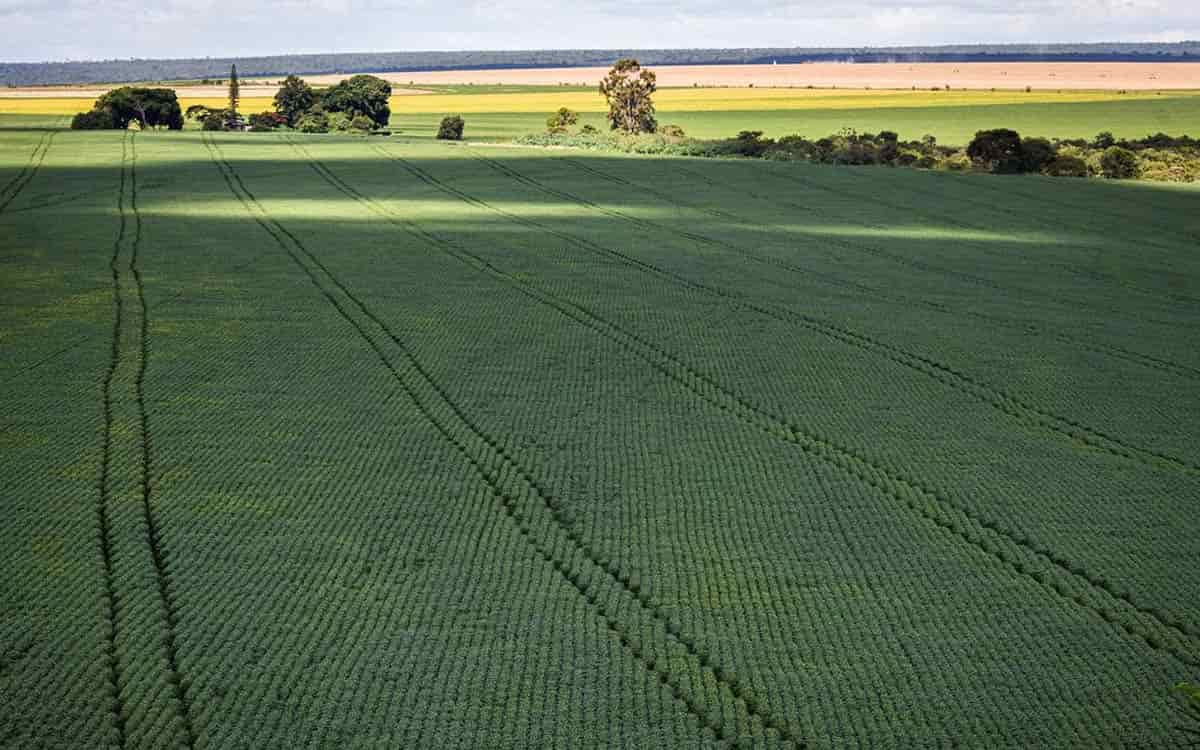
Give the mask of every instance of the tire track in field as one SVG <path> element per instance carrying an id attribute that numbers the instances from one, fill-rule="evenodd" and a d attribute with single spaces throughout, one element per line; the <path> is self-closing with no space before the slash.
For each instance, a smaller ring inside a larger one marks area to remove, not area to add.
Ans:
<path id="1" fill-rule="evenodd" d="M 887 469 L 854 450 L 797 425 L 787 417 L 757 406 L 652 342 L 609 321 L 596 312 L 515 277 L 455 243 L 422 232 L 421 236 L 469 265 L 516 286 L 519 290 L 617 343 L 713 405 L 775 437 L 780 438 L 868 484 L 1017 572 L 1096 614 L 1110 624 L 1189 665 L 1200 666 L 1200 660 L 1178 644 L 1169 644 L 1126 613 L 1126 619 L 1119 618 L 1113 607 L 1123 607 L 1150 620 L 1155 628 L 1165 629 L 1171 639 L 1187 641 L 1193 648 L 1200 630 L 1162 610 L 1137 604 L 1129 593 L 1047 547 L 1033 542 L 1022 532 L 983 518 L 923 481 Z M 384 151 L 387 156 L 427 184 L 479 207 L 490 208 L 490 204 L 442 182 L 415 165 Z M 1057 580 L 1047 580 L 1046 570 L 1053 570 Z"/>
<path id="2" fill-rule="evenodd" d="M 879 340 L 849 328 L 769 303 L 757 303 L 741 294 L 699 282 L 624 253 L 589 241 L 580 242 L 577 235 L 556 232 L 557 236 L 564 237 L 583 247 L 600 252 L 695 291 L 717 297 L 781 322 L 794 323 L 827 337 L 873 353 L 939 381 L 1020 421 L 1051 431 L 1071 442 L 1078 441 L 1111 454 L 1154 468 L 1166 468 L 1200 478 L 1200 466 L 1156 450 L 1135 445 L 1098 429 L 1034 405 L 933 358 Z M 503 174 L 547 194 L 590 208 L 596 204 L 573 194 L 547 186 L 509 166 L 475 153 L 475 157 Z M 625 214 L 615 209 L 603 208 L 604 214 L 628 221 L 639 227 L 662 230 L 690 239 L 700 236 L 706 244 L 743 251 L 725 242 Z M 526 225 L 546 227 L 539 222 L 528 220 Z M 501 209 L 492 208 L 503 215 L 513 215 Z"/>
<path id="3" fill-rule="evenodd" d="M 1040 321 L 1015 319 L 887 292 L 871 286 L 793 264 L 778 258 L 757 255 L 734 247 L 739 254 L 757 263 L 771 265 L 816 278 L 829 284 L 849 289 L 896 304 L 923 307 L 952 317 L 963 315 L 1015 330 L 1045 336 L 1099 354 L 1179 377 L 1200 380 L 1200 369 L 1114 345 L 1091 341 L 1070 335 Z M 734 224 L 756 229 L 741 217 L 709 207 L 680 203 L 674 195 L 594 168 L 573 159 L 562 157 L 563 161 L 581 170 L 612 183 L 658 196 L 676 206 L 699 211 Z M 751 197 L 811 213 L 811 207 L 750 191 L 743 192 Z M 674 164 L 672 168 L 719 189 L 729 189 L 702 172 Z M 861 252 L 863 246 L 835 237 L 821 237 L 823 242 Z"/>
<path id="4" fill-rule="evenodd" d="M 57 131 L 51 131 L 40 138 L 30 156 L 29 162 L 13 180 L 0 191 L 0 213 L 3 213 L 28 185 L 40 169 L 52 142 L 57 134 Z M 7 197 L 3 193 L 8 193 Z"/>
<path id="5" fill-rule="evenodd" d="M 109 507 L 112 502 L 111 477 L 114 425 L 112 389 L 120 358 L 120 343 L 122 332 L 123 306 L 120 281 L 119 260 L 127 231 L 127 215 L 125 206 L 127 179 L 126 168 L 128 137 L 123 135 L 118 199 L 119 229 L 109 263 L 114 310 L 110 359 L 101 387 L 104 428 L 101 449 L 100 473 L 98 483 L 97 524 L 105 593 L 105 613 L 107 618 L 104 649 L 108 683 L 110 720 L 116 735 L 114 739 L 118 747 L 124 748 L 126 740 L 125 709 L 121 695 L 122 674 L 116 646 L 118 631 L 117 595 L 115 585 L 112 535 Z"/>
<path id="6" fill-rule="evenodd" d="M 141 464 L 140 483 L 143 517 L 165 625 L 164 643 L 173 695 L 178 704 L 187 746 L 194 747 L 196 735 L 191 717 L 191 708 L 178 659 L 177 634 L 179 617 L 170 585 L 171 576 L 166 563 L 167 553 L 162 539 L 161 526 L 152 507 L 152 478 L 153 464 L 152 435 L 145 400 L 145 378 L 150 358 L 148 310 L 141 271 L 138 265 L 142 242 L 142 218 L 137 206 L 136 135 L 130 141 L 131 208 L 135 219 L 135 233 L 128 267 L 134 279 L 140 319 L 140 352 L 135 380 L 135 394 L 141 437 Z"/>
<path id="7" fill-rule="evenodd" d="M 139 521 L 154 572 L 154 601 L 160 609 L 162 636 L 152 644 L 163 647 L 167 672 L 183 733 L 182 742 L 191 749 L 195 741 L 189 701 L 179 667 L 176 650 L 177 613 L 174 606 L 159 525 L 151 503 L 151 438 L 144 394 L 144 382 L 149 356 L 147 308 L 139 262 L 142 243 L 142 219 L 137 204 L 136 135 L 122 135 L 121 196 L 118 202 L 120 228 L 110 261 L 114 306 L 111 359 L 102 384 L 105 429 L 101 454 L 100 499 L 98 515 L 108 611 L 107 656 L 118 746 L 125 747 L 133 731 L 129 721 L 144 704 L 128 705 L 124 695 L 154 689 L 128 673 L 151 656 L 134 653 L 134 649 L 146 646 L 144 629 L 134 621 L 126 635 L 121 619 L 135 615 L 137 591 L 117 594 L 118 563 L 131 566 L 123 577 L 137 586 L 137 546 L 121 552 L 118 547 L 122 538 L 132 539 Z M 132 522 L 118 511 L 136 494 L 141 519 Z M 127 639 L 124 656 L 131 661 L 131 669 L 123 668 L 120 643 Z M 137 336 L 137 346 L 129 340 Z"/>
<path id="8" fill-rule="evenodd" d="M 352 293 L 298 238 L 267 213 L 210 137 L 204 140 L 230 188 L 259 224 L 308 276 L 309 280 L 366 341 L 428 421 L 462 454 L 499 502 L 504 513 L 535 552 L 562 577 L 592 607 L 635 660 L 656 677 L 700 724 L 725 741 L 736 740 L 739 730 L 719 720 L 689 690 L 690 682 L 645 647 L 635 632 L 601 596 L 603 588 L 614 589 L 623 603 L 653 620 L 654 635 L 667 645 L 662 651 L 678 648 L 705 674 L 729 694 L 730 704 L 741 704 L 752 727 L 777 734 L 784 743 L 803 749 L 808 743 L 786 723 L 770 714 L 763 705 L 689 637 L 615 561 L 605 560 L 586 543 L 564 518 L 562 504 L 494 437 L 477 425 L 436 381 L 411 350 L 375 313 Z M 320 163 L 308 157 L 313 170 L 345 194 L 359 201 L 356 192 Z M 390 220 L 424 241 L 441 245 L 436 237 L 407 220 Z M 408 363 L 407 369 L 395 365 L 376 337 L 389 341 Z M 550 542 L 537 537 L 533 527 L 540 519 L 552 525 Z M 359 321 L 348 307 L 355 306 L 371 325 Z M 331 285 L 351 302 L 344 304 L 326 285 Z M 522 509 L 520 497 L 526 497 L 535 507 Z M 568 555 L 556 550 L 567 545 Z M 304 148 L 289 140 L 303 154 Z M 367 329 L 377 329 L 375 337 Z"/>

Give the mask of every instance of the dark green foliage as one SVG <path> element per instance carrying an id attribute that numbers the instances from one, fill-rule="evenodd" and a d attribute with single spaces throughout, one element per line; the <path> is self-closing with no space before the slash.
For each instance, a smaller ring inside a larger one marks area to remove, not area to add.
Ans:
<path id="1" fill-rule="evenodd" d="M 93 114 L 79 120 L 82 129 L 126 129 L 135 120 L 142 128 L 155 128 L 164 127 L 175 130 L 182 129 L 184 119 L 174 90 L 162 88 L 124 87 L 109 91 L 94 102 Z"/>
<path id="2" fill-rule="evenodd" d="M 300 132 L 309 133 L 325 133 L 330 131 L 330 124 L 329 119 L 324 112 L 315 111 L 311 111 L 301 115 L 295 126 Z"/>
<path id="3" fill-rule="evenodd" d="M 260 113 L 252 114 L 248 117 L 249 130 L 256 132 L 262 132 L 274 130 L 288 125 L 287 119 L 282 115 L 277 112 L 268 111 Z"/>
<path id="4" fill-rule="evenodd" d="M 315 105 L 316 97 L 313 88 L 302 79 L 294 75 L 289 75 L 284 81 L 274 97 L 275 110 L 286 119 L 287 124 L 294 127 L 301 117 Z"/>
<path id="5" fill-rule="evenodd" d="M 1000 128 L 978 132 L 966 149 L 967 156 L 979 166 L 996 173 L 1017 173 L 1022 171 L 1023 162 L 1021 148 L 1021 139 L 1018 133 L 1010 129 Z"/>
<path id="6" fill-rule="evenodd" d="M 1026 138 L 1021 140 L 1020 147 L 1021 171 L 1031 173 L 1038 173 L 1057 156 L 1057 149 L 1050 141 L 1044 138 Z"/>
<path id="7" fill-rule="evenodd" d="M 729 154 L 734 155 L 754 158 L 761 157 L 774 142 L 770 139 L 764 139 L 762 131 L 741 131 L 735 138 L 728 141 Z"/>
<path id="8" fill-rule="evenodd" d="M 628 134 L 653 133 L 658 128 L 652 97 L 657 88 L 655 74 L 647 69 L 643 69 L 636 59 L 625 58 L 618 61 L 600 83 L 600 93 L 606 98 L 609 107 L 608 118 L 611 128 Z"/>
<path id="9" fill-rule="evenodd" d="M 461 116 L 446 116 L 441 122 L 436 137 L 440 140 L 445 140 L 458 141 L 462 140 L 465 126 L 465 122 Z"/>
<path id="10" fill-rule="evenodd" d="M 320 104 L 325 111 L 331 113 L 344 113 L 350 119 L 357 115 L 363 115 L 370 119 L 379 127 L 386 126 L 390 117 L 390 108 L 389 101 L 392 89 L 390 83 L 383 79 L 370 75 L 355 75 L 320 93 Z"/>
<path id="11" fill-rule="evenodd" d="M 1101 175 L 1110 179 L 1130 179 L 1138 176 L 1139 168 L 1137 155 L 1128 149 L 1117 146 L 1111 146 L 1104 151 L 1100 158 Z"/>
<path id="12" fill-rule="evenodd" d="M 188 120 L 202 121 L 208 117 L 212 112 L 210 108 L 201 104 L 194 104 L 189 106 L 185 112 L 185 118 Z"/>
<path id="13" fill-rule="evenodd" d="M 227 119 L 223 111 L 210 113 L 201 122 L 201 128 L 205 131 L 223 131 L 227 130 Z"/>
<path id="14" fill-rule="evenodd" d="M 1107 131 L 1105 131 L 1098 134 L 1092 141 L 1091 146 L 1094 148 L 1103 150 L 1115 145 L 1116 141 L 1112 133 Z"/>
<path id="15" fill-rule="evenodd" d="M 70 125 L 71 129 L 78 130 L 110 130 L 117 127 L 110 111 L 106 109 L 104 110 L 93 109 L 88 111 L 79 113 L 74 116 Z"/>
<path id="16" fill-rule="evenodd" d="M 547 131 L 553 133 L 564 133 L 572 126 L 578 123 L 579 118 L 579 114 L 566 107 L 561 107 L 558 111 L 547 118 Z"/>
<path id="17" fill-rule="evenodd" d="M 660 127 L 657 131 L 662 135 L 671 138 L 685 138 L 686 134 L 684 130 L 681 126 L 673 124 L 668 124 Z"/>
<path id="18" fill-rule="evenodd" d="M 1077 156 L 1060 154 L 1043 166 L 1043 171 L 1047 176 L 1062 177 L 1075 177 L 1080 178 L 1088 176 L 1088 167 L 1086 161 Z"/>

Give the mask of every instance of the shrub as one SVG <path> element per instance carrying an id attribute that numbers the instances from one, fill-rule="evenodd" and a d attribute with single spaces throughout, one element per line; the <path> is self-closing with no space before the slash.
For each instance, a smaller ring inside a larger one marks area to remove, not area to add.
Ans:
<path id="1" fill-rule="evenodd" d="M 578 122 L 579 114 L 566 107 L 560 107 L 558 111 L 547 118 L 547 131 L 553 133 L 559 133 L 566 132 L 569 127 L 574 125 Z"/>
<path id="2" fill-rule="evenodd" d="M 1075 177 L 1080 178 L 1088 176 L 1088 166 L 1085 160 L 1077 156 L 1068 154 L 1059 154 L 1043 166 L 1042 170 L 1044 174 L 1055 177 Z"/>
<path id="3" fill-rule="evenodd" d="M 376 124 L 370 118 L 363 115 L 357 115 L 351 119 L 348 126 L 348 130 L 353 133 L 362 134 L 369 133 L 376 129 Z"/>
<path id="4" fill-rule="evenodd" d="M 1103 131 L 1097 135 L 1091 144 L 1095 148 L 1103 150 L 1112 147 L 1116 142 L 1112 133 L 1107 131 Z"/>
<path id="5" fill-rule="evenodd" d="M 297 129 L 304 133 L 325 133 L 329 132 L 329 118 L 322 112 L 316 112 L 310 111 L 300 117 L 296 125 Z"/>
<path id="6" fill-rule="evenodd" d="M 328 127 L 329 131 L 342 132 L 349 130 L 351 121 L 353 116 L 350 113 L 338 111 L 326 112 Z"/>
<path id="7" fill-rule="evenodd" d="M 1110 179 L 1128 179 L 1136 177 L 1139 171 L 1137 156 L 1130 150 L 1117 146 L 1111 146 L 1104 151 L 1100 158 L 1100 171 L 1103 176 Z"/>
<path id="8" fill-rule="evenodd" d="M 597 128 L 590 124 L 586 124 L 581 127 L 579 133 L 586 135 L 596 134 L 599 132 Z"/>
<path id="9" fill-rule="evenodd" d="M 1015 173 L 1020 171 L 1022 167 L 1021 139 L 1017 132 L 1009 129 L 993 129 L 978 132 L 968 146 L 966 153 L 969 158 L 978 165 L 987 168 L 996 173 Z"/>
<path id="10" fill-rule="evenodd" d="M 662 135 L 671 138 L 682 138 L 686 137 L 684 129 L 680 126 L 672 124 L 668 124 L 660 127 L 658 132 Z"/>
<path id="11" fill-rule="evenodd" d="M 185 113 L 185 118 L 189 120 L 193 120 L 201 122 L 213 112 L 207 105 L 195 104 L 188 107 Z"/>
<path id="12" fill-rule="evenodd" d="M 444 140 L 460 141 L 463 137 L 465 123 L 462 117 L 457 115 L 453 116 L 448 116 L 442 119 L 437 134 L 437 139 Z"/>
<path id="13" fill-rule="evenodd" d="M 752 158 L 761 157 L 773 143 L 770 139 L 763 139 L 763 131 L 741 131 L 735 138 L 728 141 L 728 148 L 727 153 Z"/>
<path id="14" fill-rule="evenodd" d="M 222 131 L 226 130 L 226 119 L 221 112 L 211 112 L 201 121 L 202 130 L 207 131 Z"/>
<path id="15" fill-rule="evenodd" d="M 72 119 L 70 127 L 74 130 L 110 130 L 115 128 L 115 124 L 112 116 L 110 112 L 106 110 L 94 110 L 96 109 L 76 114 Z"/>
<path id="16" fill-rule="evenodd" d="M 1021 171 L 1036 173 L 1042 171 L 1043 167 L 1055 159 L 1057 155 L 1057 148 L 1044 138 L 1028 138 L 1022 140 L 1020 144 L 1021 162 Z"/>
<path id="17" fill-rule="evenodd" d="M 279 113 L 270 111 L 249 115 L 248 120 L 250 130 L 256 132 L 264 132 L 273 130 L 287 125 L 287 118 Z"/>

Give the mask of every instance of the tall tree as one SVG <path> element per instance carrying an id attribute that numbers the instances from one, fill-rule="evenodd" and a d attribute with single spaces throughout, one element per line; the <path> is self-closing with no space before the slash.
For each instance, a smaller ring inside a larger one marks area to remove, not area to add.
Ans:
<path id="1" fill-rule="evenodd" d="M 240 86 L 237 71 L 236 64 L 232 64 L 230 74 L 228 94 L 229 103 L 228 112 L 228 118 L 230 127 L 236 127 L 239 123 L 238 106 L 240 98 Z"/>
<path id="2" fill-rule="evenodd" d="M 311 86 L 302 79 L 294 75 L 288 75 L 274 97 L 275 110 L 287 119 L 287 125 L 294 127 L 304 113 L 311 109 L 315 102 L 315 95 Z"/>
<path id="3" fill-rule="evenodd" d="M 656 76 L 652 71 L 642 68 L 636 59 L 620 59 L 601 82 L 600 91 L 609 103 L 608 117 L 612 129 L 619 129 L 628 133 L 653 132 L 658 128 L 651 96 L 656 90 Z"/>

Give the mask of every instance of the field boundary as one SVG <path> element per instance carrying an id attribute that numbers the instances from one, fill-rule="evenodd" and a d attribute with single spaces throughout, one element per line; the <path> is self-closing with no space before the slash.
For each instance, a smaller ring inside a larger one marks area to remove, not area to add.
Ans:
<path id="1" fill-rule="evenodd" d="M 721 392 L 724 398 L 709 402 L 728 412 L 731 398 L 753 424 L 767 419 L 768 425 L 757 424 L 770 434 L 795 444 L 902 502 L 923 516 L 1024 575 L 1097 614 L 1106 621 L 1145 641 L 1152 648 L 1169 653 L 1185 664 L 1200 666 L 1200 660 L 1183 649 L 1165 644 L 1161 638 L 1116 619 L 1108 604 L 1092 605 L 1057 582 L 1052 585 L 1043 579 L 1046 561 L 1064 578 L 1085 583 L 1093 589 L 1122 602 L 1137 613 L 1150 619 L 1159 626 L 1186 639 L 1200 637 L 1196 629 L 1160 610 L 1135 604 L 1131 595 L 1052 550 L 1035 544 L 1021 532 L 981 518 L 960 504 L 919 480 L 889 470 L 850 449 L 818 435 L 804 431 L 801 427 L 750 403 L 664 350 L 573 303 L 564 302 L 625 336 L 641 343 L 682 368 L 687 375 L 673 378 L 695 392 L 693 384 L 697 378 Z M 1002 539 L 1038 559 L 1032 562 L 1019 560 L 1020 555 L 1012 552 L 1011 557 L 996 549 L 999 540 L 983 538 L 990 535 Z M 927 507 L 929 500 L 936 506 L 948 506 L 968 521 L 943 521 Z M 496 269 L 498 274 L 508 277 L 516 286 L 530 286 Z M 443 185 L 440 189 L 461 197 L 459 189 Z M 915 500 L 896 490 L 895 484 L 915 494 Z M 491 205 L 473 197 L 463 199 L 487 207 Z M 556 235 L 573 240 L 573 235 L 547 230 Z M 522 218 L 524 223 L 540 226 L 536 222 Z M 554 296 L 539 289 L 536 293 L 549 297 Z M 393 161 L 404 162 L 398 157 L 388 154 Z M 968 525 L 976 527 L 973 531 L 963 529 Z M 495 268 L 480 259 L 478 263 Z"/>

